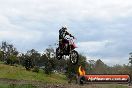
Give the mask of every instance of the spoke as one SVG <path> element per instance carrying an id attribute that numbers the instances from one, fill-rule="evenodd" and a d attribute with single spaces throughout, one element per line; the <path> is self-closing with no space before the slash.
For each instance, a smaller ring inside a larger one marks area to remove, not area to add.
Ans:
<path id="1" fill-rule="evenodd" d="M 71 63 L 75 64 L 75 62 L 76 64 L 78 60 L 78 56 L 76 52 L 74 51 L 71 52 L 71 56 L 70 60 L 71 58 Z"/>

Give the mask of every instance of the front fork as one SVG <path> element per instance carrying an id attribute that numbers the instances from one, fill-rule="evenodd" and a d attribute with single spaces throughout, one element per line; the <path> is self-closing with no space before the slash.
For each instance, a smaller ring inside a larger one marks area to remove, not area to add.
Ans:
<path id="1" fill-rule="evenodd" d="M 71 54 L 71 45 L 69 45 L 69 54 Z"/>

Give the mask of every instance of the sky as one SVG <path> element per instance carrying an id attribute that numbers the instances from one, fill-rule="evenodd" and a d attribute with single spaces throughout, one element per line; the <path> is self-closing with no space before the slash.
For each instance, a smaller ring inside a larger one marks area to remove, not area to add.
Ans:
<path id="1" fill-rule="evenodd" d="M 78 47 L 76 50 L 80 53 L 81 53 L 87 57 L 87 60 L 95 60 L 100 59 L 105 63 L 108 65 L 113 65 L 118 64 L 122 65 L 124 64 L 128 64 L 129 53 L 132 52 L 132 32 L 131 28 L 132 22 L 132 0 L 0 0 L 0 42 L 3 41 L 7 41 L 7 42 L 12 44 L 16 47 L 18 51 L 22 52 L 26 52 L 28 50 L 35 49 L 40 52 L 42 52 L 50 45 L 54 47 L 58 47 L 54 44 L 58 42 L 58 32 L 60 28 L 64 25 L 66 25 L 68 29 L 68 31 L 76 37 L 76 43 Z"/>

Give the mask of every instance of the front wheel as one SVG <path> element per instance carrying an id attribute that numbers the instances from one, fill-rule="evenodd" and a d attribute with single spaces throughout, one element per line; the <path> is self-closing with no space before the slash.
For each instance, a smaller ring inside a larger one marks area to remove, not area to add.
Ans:
<path id="1" fill-rule="evenodd" d="M 77 65 L 79 56 L 77 51 L 73 50 L 72 52 L 71 50 L 70 57 L 70 62 L 75 65 L 76 63 Z"/>

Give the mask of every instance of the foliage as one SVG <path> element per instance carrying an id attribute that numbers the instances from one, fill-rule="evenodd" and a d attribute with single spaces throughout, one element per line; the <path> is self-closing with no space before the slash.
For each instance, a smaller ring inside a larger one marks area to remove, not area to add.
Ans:
<path id="1" fill-rule="evenodd" d="M 13 65 L 18 62 L 17 56 L 12 54 L 8 57 L 8 58 L 6 62 L 8 64 Z"/>
<path id="2" fill-rule="evenodd" d="M 25 60 L 25 66 L 26 70 L 31 70 L 32 67 L 33 69 L 33 64 L 31 58 L 27 56 Z"/>
<path id="3" fill-rule="evenodd" d="M 37 53 L 39 52 L 34 49 L 30 49 L 32 50 L 27 51 L 26 55 L 29 56 L 30 60 L 31 59 L 33 66 L 37 66 L 38 64 L 37 63 L 40 58 L 40 53 Z"/>
<path id="4" fill-rule="evenodd" d="M 37 80 L 35 81 L 40 81 L 48 83 L 66 83 L 65 76 L 61 74 L 51 74 L 50 76 L 44 73 L 43 70 L 40 70 L 39 73 L 34 72 L 30 71 L 26 71 L 24 67 L 23 66 L 19 66 L 17 67 L 8 65 L 0 64 L 0 68 L 1 72 L 0 70 L 1 74 L 0 72 L 0 78 L 17 79 L 15 80 L 35 80 L 33 81 Z"/>
<path id="5" fill-rule="evenodd" d="M 0 61 L 3 61 L 3 53 L 4 52 L 0 51 Z"/>
<path id="6" fill-rule="evenodd" d="M 46 72 L 44 73 L 50 75 L 52 72 L 52 64 L 49 62 L 48 61 L 45 65 L 44 71 Z"/>
<path id="7" fill-rule="evenodd" d="M 35 66 L 32 71 L 38 73 L 39 71 L 39 67 L 37 66 Z"/>
<path id="8" fill-rule="evenodd" d="M 95 74 L 107 74 L 107 65 L 103 63 L 100 59 L 98 59 L 95 64 L 94 69 L 93 69 Z"/>
<path id="9" fill-rule="evenodd" d="M 131 64 L 132 67 L 132 52 L 128 54 L 130 55 L 129 59 L 129 63 Z"/>
<path id="10" fill-rule="evenodd" d="M 104 63 L 101 59 L 96 60 L 98 61 L 91 60 L 87 61 L 87 59 L 83 54 L 79 54 L 79 59 L 78 64 L 74 65 L 72 65 L 68 59 L 64 57 L 60 60 L 57 60 L 55 57 L 55 52 L 53 48 L 51 46 L 44 50 L 44 52 L 42 54 L 38 52 L 38 51 L 34 49 L 28 50 L 25 54 L 23 53 L 19 53 L 15 47 L 11 44 L 9 44 L 6 42 L 2 42 L 2 44 L 0 48 L 0 61 L 1 61 L 5 62 L 10 65 L 18 64 L 24 66 L 25 66 L 26 69 L 29 70 L 33 68 L 34 73 L 35 72 L 39 72 L 39 67 L 44 67 L 44 72 L 49 75 L 50 74 L 54 71 L 60 73 L 66 73 L 67 78 L 73 75 L 74 74 L 78 74 L 78 68 L 81 64 L 85 70 L 87 75 L 88 74 L 131 74 L 132 76 L 132 53 L 130 53 L 129 62 L 129 64 L 127 65 L 118 65 L 118 64 L 113 66 L 109 66 Z"/>
<path id="11" fill-rule="evenodd" d="M 12 65 L 16 63 L 18 63 L 18 59 L 17 58 L 18 52 L 15 47 L 11 44 L 9 44 L 6 42 L 2 42 L 2 45 L 0 50 L 1 50 L 0 58 L 3 58 L 1 60 L 6 62 L 6 64 L 8 64 Z"/>
<path id="12" fill-rule="evenodd" d="M 54 69 L 55 69 L 57 64 L 56 65 L 55 54 L 54 49 L 51 47 L 50 47 L 46 49 L 45 54 L 43 54 L 43 59 L 45 59 L 44 63 L 45 61 L 44 66 L 45 66 L 44 71 L 46 74 L 50 75 Z"/>

